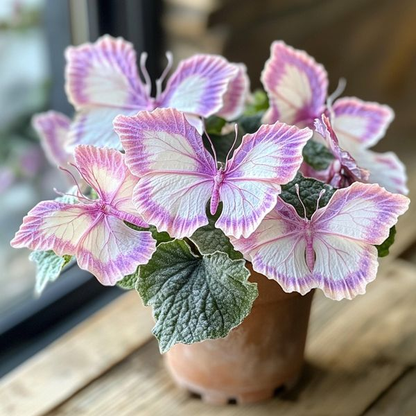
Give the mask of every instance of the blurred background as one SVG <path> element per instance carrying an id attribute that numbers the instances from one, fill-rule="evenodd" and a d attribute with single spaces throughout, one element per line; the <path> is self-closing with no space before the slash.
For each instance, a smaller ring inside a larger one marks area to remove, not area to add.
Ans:
<path id="1" fill-rule="evenodd" d="M 380 151 L 394 150 L 406 164 L 410 175 L 416 169 L 416 150 L 415 140 L 416 122 L 416 2 L 411 0 L 165 0 L 0 0 L 0 311 L 0 357 L 14 357 L 17 351 L 31 345 L 31 350 L 15 360 L 8 360 L 0 370 L 5 372 L 57 335 L 40 341 L 40 335 L 51 328 L 70 326 L 79 319 L 79 313 L 94 301 L 98 305 L 121 292 L 117 289 L 104 289 L 85 273 L 72 268 L 55 284 L 50 286 L 39 300 L 33 298 L 35 266 L 27 260 L 28 251 L 11 249 L 9 243 L 27 211 L 40 200 L 55 197 L 52 188 L 65 189 L 68 184 L 60 173 L 46 161 L 30 122 L 33 113 L 53 109 L 71 116 L 73 110 L 66 100 L 64 89 L 64 50 L 66 46 L 95 40 L 104 33 L 124 37 L 134 43 L 139 53 L 145 50 L 149 53 L 149 72 L 156 77 L 165 65 L 164 51 L 172 51 L 176 62 L 195 53 L 218 53 L 235 62 L 244 62 L 247 66 L 253 89 L 261 87 L 259 77 L 273 40 L 281 39 L 294 47 L 304 49 L 326 67 L 330 78 L 330 92 L 335 89 L 340 77 L 347 78 L 346 95 L 390 105 L 396 111 L 396 120 L 376 149 Z"/>

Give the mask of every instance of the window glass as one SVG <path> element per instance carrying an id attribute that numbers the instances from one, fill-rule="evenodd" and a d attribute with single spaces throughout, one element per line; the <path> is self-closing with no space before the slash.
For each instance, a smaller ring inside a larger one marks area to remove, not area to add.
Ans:
<path id="1" fill-rule="evenodd" d="M 28 260 L 29 251 L 24 249 L 15 250 L 10 247 L 10 242 L 21 223 L 24 215 L 38 202 L 43 199 L 55 198 L 53 187 L 65 190 L 68 186 L 61 172 L 47 162 L 35 133 L 31 127 L 31 118 L 33 114 L 47 109 L 49 88 L 51 84 L 47 44 L 43 24 L 44 0 L 1 0 L 0 7 L 0 184 L 0 317 L 12 310 L 26 300 L 33 296 L 35 277 L 35 265 Z"/>

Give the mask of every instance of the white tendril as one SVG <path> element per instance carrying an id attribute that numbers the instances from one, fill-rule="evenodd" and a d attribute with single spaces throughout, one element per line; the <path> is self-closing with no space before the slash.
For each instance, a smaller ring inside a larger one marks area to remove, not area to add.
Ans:
<path id="1" fill-rule="evenodd" d="M 150 96 L 151 92 L 152 85 L 151 83 L 151 79 L 148 72 L 146 67 L 146 63 L 148 56 L 147 52 L 143 52 L 140 57 L 140 69 L 145 81 L 145 85 L 147 94 Z"/>
<path id="2" fill-rule="evenodd" d="M 158 100 L 162 93 L 162 88 L 163 82 L 167 76 L 172 67 L 173 63 L 173 56 L 172 54 L 169 50 L 165 55 L 167 60 L 167 64 L 162 74 L 156 81 L 156 100 L 157 98 Z"/>
<path id="3" fill-rule="evenodd" d="M 340 78 L 337 87 L 333 93 L 328 97 L 327 102 L 327 107 L 330 114 L 330 120 L 332 121 L 334 118 L 333 106 L 333 102 L 344 92 L 346 85 L 346 79 L 344 78 Z"/>

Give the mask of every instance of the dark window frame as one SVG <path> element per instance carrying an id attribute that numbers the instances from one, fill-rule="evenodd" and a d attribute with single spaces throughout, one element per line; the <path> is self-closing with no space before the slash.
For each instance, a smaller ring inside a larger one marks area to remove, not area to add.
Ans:
<path id="1" fill-rule="evenodd" d="M 21 304 L 0 318 L 0 377 L 31 356 L 106 303 L 120 295 L 123 291 L 116 287 L 104 287 L 88 273 L 73 265 L 64 271 L 59 279 L 48 286 L 40 298 L 33 298 Z M 145 50 L 149 53 L 147 69 L 154 80 L 158 75 L 162 44 L 161 39 L 160 19 L 162 0 L 87 0 L 88 30 L 90 41 L 94 41 L 100 36 L 107 33 L 113 36 L 121 36 L 134 44 L 138 55 Z M 74 110 L 67 101 L 63 86 L 65 61 L 63 55 L 64 48 L 71 43 L 71 0 L 64 2 L 53 0 L 47 0 L 44 15 L 46 36 L 49 44 L 52 85 L 50 95 L 50 108 L 72 116 Z"/>

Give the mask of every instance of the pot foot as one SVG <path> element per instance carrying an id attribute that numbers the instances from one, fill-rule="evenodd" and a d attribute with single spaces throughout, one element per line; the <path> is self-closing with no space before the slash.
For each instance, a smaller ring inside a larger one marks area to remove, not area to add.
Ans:
<path id="1" fill-rule="evenodd" d="M 296 376 L 286 382 L 281 386 L 273 390 L 262 390 L 253 392 L 239 393 L 234 395 L 225 392 L 209 391 L 203 389 L 199 389 L 194 386 L 190 389 L 185 383 L 181 383 L 183 388 L 195 397 L 200 398 L 203 402 L 214 405 L 241 404 L 249 404 L 261 402 L 273 399 L 279 392 L 292 390 L 298 382 L 299 378 L 300 377 Z"/>
<path id="2" fill-rule="evenodd" d="M 272 399 L 274 396 L 274 391 L 266 391 L 252 392 L 241 394 L 236 395 L 232 395 L 224 393 L 214 392 L 205 392 L 201 394 L 200 393 L 196 394 L 192 392 L 193 395 L 199 397 L 204 402 L 208 404 L 215 405 L 220 405 L 235 404 L 239 405 L 244 404 L 248 404 L 260 402 Z"/>
<path id="3" fill-rule="evenodd" d="M 288 391 L 294 388 L 299 379 L 299 373 L 287 379 L 287 381 L 281 384 L 276 389 L 269 389 L 265 388 L 257 391 L 239 392 L 222 391 L 205 388 L 195 383 L 192 383 L 188 380 L 183 379 L 172 373 L 173 377 L 178 385 L 192 396 L 201 400 L 206 403 L 214 405 L 241 404 L 248 404 L 261 402 L 273 399 L 283 391 Z"/>

